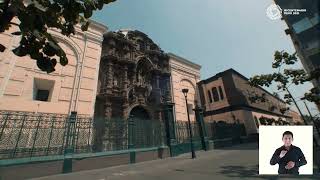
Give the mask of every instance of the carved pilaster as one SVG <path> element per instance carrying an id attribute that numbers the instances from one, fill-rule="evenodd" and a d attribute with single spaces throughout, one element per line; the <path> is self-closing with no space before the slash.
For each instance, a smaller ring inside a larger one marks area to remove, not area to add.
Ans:
<path id="1" fill-rule="evenodd" d="M 129 111 L 128 113 L 129 103 L 128 102 L 124 102 L 123 107 L 122 105 L 123 111 L 122 115 L 123 119 L 127 119 L 128 117 L 128 115 Z"/>
<path id="2" fill-rule="evenodd" d="M 166 87 L 165 92 L 165 96 L 164 94 L 165 102 L 166 102 L 168 103 L 172 101 L 171 90 L 170 76 L 166 76 L 164 77 L 165 81 L 165 89 Z"/>
<path id="3" fill-rule="evenodd" d="M 107 119 L 111 119 L 112 115 L 111 102 L 107 101 L 105 104 L 105 118 Z"/>
<path id="4" fill-rule="evenodd" d="M 155 77 L 155 88 L 159 88 L 160 86 L 160 78 L 158 74 L 156 74 Z"/>
<path id="5" fill-rule="evenodd" d="M 136 75 L 137 77 L 136 65 L 134 65 L 134 67 L 132 69 L 132 76 L 130 77 L 132 82 L 132 84 L 136 84 Z"/>
<path id="6" fill-rule="evenodd" d="M 123 69 L 122 67 L 123 71 L 122 79 L 123 85 L 122 83 L 123 87 L 122 87 L 123 89 L 123 96 L 126 100 L 127 99 L 128 83 L 129 82 L 128 79 L 128 69 L 127 65 L 123 65 Z"/>
<path id="7" fill-rule="evenodd" d="M 107 85 L 106 89 L 107 87 L 107 92 L 108 94 L 112 93 L 111 90 L 113 86 L 113 65 L 112 61 L 108 61 L 107 64 L 107 76 L 106 74 L 107 78 Z"/>

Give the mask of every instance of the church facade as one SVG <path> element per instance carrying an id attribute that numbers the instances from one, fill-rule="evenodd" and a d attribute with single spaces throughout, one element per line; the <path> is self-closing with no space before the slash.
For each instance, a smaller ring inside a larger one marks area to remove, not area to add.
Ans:
<path id="1" fill-rule="evenodd" d="M 68 37 L 63 36 L 54 30 L 50 30 L 66 53 L 69 61 L 67 66 L 56 65 L 56 71 L 48 74 L 38 69 L 36 62 L 29 57 L 16 57 L 11 50 L 18 46 L 19 36 L 10 35 L 19 28 L 14 26 L 8 32 L 0 34 L 3 44 L 8 45 L 6 51 L 0 54 L 0 111 L 56 114 L 67 115 L 74 111 L 87 117 L 93 117 L 107 119 L 116 117 L 126 119 L 131 115 L 144 119 L 150 119 L 163 120 L 162 105 L 166 102 L 174 103 L 174 119 L 187 121 L 186 107 L 184 97 L 181 91 L 182 88 L 189 88 L 188 101 L 188 107 L 191 111 L 191 119 L 194 120 L 192 109 L 198 101 L 196 84 L 200 79 L 200 66 L 174 54 L 165 52 L 144 33 L 137 31 L 128 31 L 108 32 L 106 26 L 92 21 L 87 32 L 82 32 L 78 26 L 75 34 Z M 39 94 L 45 91 L 48 95 L 43 99 L 39 99 Z"/>
<path id="2" fill-rule="evenodd" d="M 99 72 L 98 87 L 95 112 L 95 117 L 103 117 L 103 119 L 118 118 L 127 119 L 130 115 L 144 119 L 154 119 L 161 120 L 162 104 L 166 101 L 171 101 L 170 94 L 170 76 L 169 59 L 168 55 L 161 50 L 149 37 L 138 31 L 120 31 L 116 32 L 110 32 L 105 34 L 103 44 Z"/>

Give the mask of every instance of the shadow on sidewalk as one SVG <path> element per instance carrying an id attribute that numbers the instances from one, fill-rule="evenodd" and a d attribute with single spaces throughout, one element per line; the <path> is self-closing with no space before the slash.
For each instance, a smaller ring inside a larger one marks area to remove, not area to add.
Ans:
<path id="1" fill-rule="evenodd" d="M 258 150 L 258 143 L 245 143 L 241 144 L 236 144 L 231 146 L 225 147 L 220 147 L 214 149 L 225 150 Z"/>
<path id="2" fill-rule="evenodd" d="M 259 175 L 259 166 L 257 165 L 253 165 L 255 166 L 220 166 L 221 170 L 222 171 L 218 172 L 228 177 L 232 177 L 236 179 L 246 178 L 259 179 L 263 179 L 276 180 L 285 178 L 300 179 L 318 179 L 320 178 L 317 174 L 317 176 L 306 175 L 308 176 L 303 175 L 299 176 L 293 176 L 295 177 L 288 175 L 283 176 L 265 175 Z"/>

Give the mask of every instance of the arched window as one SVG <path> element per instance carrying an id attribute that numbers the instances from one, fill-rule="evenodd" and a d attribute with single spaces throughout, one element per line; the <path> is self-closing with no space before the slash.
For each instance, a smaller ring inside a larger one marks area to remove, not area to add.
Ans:
<path id="1" fill-rule="evenodd" d="M 223 100 L 224 98 L 223 90 L 222 90 L 221 86 L 218 87 L 219 89 L 220 100 Z"/>
<path id="2" fill-rule="evenodd" d="M 218 91 L 216 87 L 213 87 L 212 90 L 213 101 L 215 102 L 219 101 L 219 96 Z"/>
<path id="3" fill-rule="evenodd" d="M 208 92 L 209 102 L 212 103 L 212 98 L 210 90 L 208 90 Z"/>

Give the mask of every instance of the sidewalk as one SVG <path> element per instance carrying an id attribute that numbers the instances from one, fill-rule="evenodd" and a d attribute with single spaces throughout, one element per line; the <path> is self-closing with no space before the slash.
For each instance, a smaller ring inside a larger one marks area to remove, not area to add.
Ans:
<path id="1" fill-rule="evenodd" d="M 57 180 L 61 179 L 76 180 L 149 180 L 209 180 L 217 179 L 218 180 L 253 179 L 281 179 L 279 177 L 265 176 L 258 176 L 258 155 L 257 144 L 253 143 L 249 144 L 243 144 L 227 148 L 208 151 L 196 152 L 198 158 L 194 159 L 191 159 L 191 154 L 189 153 L 177 157 L 151 161 L 128 165 L 117 166 L 108 168 L 77 172 L 68 174 L 63 174 L 47 177 L 37 178 L 37 180 Z M 300 176 L 296 178 L 292 178 L 280 177 L 283 179 L 320 179 L 320 175 L 315 176 Z"/>

